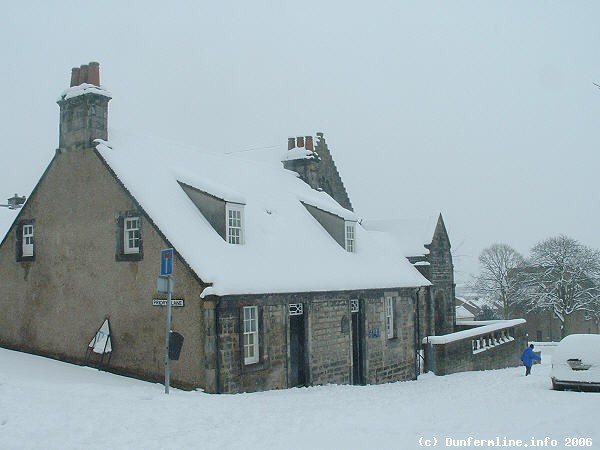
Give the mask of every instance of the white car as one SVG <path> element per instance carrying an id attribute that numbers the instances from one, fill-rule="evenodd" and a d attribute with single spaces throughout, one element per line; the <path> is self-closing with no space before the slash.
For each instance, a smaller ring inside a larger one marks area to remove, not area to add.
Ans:
<path id="1" fill-rule="evenodd" d="M 551 376 L 553 389 L 558 390 L 568 389 L 583 390 L 600 390 L 600 335 L 596 334 L 574 334 L 566 337 L 560 341 L 556 348 L 552 357 L 552 363 Z"/>

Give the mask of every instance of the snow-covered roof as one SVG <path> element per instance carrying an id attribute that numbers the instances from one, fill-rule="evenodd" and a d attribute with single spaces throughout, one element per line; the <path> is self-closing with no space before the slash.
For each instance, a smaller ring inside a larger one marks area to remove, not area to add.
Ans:
<path id="1" fill-rule="evenodd" d="M 457 321 L 460 320 L 474 320 L 474 314 L 467 310 L 464 306 L 460 305 L 455 307 L 456 309 L 456 317 Z"/>
<path id="2" fill-rule="evenodd" d="M 466 305 L 474 309 L 481 310 L 486 304 L 490 304 L 488 300 L 482 297 L 475 295 L 460 295 L 462 296 L 457 295 L 455 298 L 458 303 Z"/>
<path id="3" fill-rule="evenodd" d="M 122 135 L 111 130 L 111 142 L 97 141 L 97 150 L 120 180 L 183 258 L 202 280 L 213 284 L 202 293 L 224 295 L 324 291 L 426 286 L 431 284 L 406 260 L 401 249 L 386 232 L 368 231 L 356 223 L 356 253 L 351 253 L 342 248 L 307 210 L 303 202 L 348 220 L 357 221 L 356 214 L 342 207 L 324 192 L 313 190 L 293 172 L 284 169 L 278 160 L 268 163 L 232 156 L 217 155 L 171 143 Z M 183 190 L 178 181 L 228 201 L 244 203 L 244 244 L 229 244 L 215 230 Z"/>
<path id="4" fill-rule="evenodd" d="M 405 252 L 404 256 L 408 257 L 417 256 L 423 256 L 429 254 L 429 250 L 424 247 L 425 244 L 430 244 L 433 238 L 437 221 L 437 216 L 430 216 L 426 217 L 418 217 L 399 219 L 373 219 L 363 220 L 362 224 L 366 229 L 373 230 L 384 231 L 390 233 L 398 242 Z"/>
<path id="5" fill-rule="evenodd" d="M 110 92 L 102 86 L 97 86 L 93 84 L 83 83 L 76 86 L 71 87 L 63 91 L 58 101 L 72 98 L 90 93 L 92 93 L 105 96 L 110 98 L 111 96 Z"/>

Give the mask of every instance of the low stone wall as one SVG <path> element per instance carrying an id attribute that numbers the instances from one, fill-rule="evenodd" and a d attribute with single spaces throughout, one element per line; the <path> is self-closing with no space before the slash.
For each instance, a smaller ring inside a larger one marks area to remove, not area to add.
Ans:
<path id="1" fill-rule="evenodd" d="M 516 320 L 501 321 L 488 325 L 441 336 L 427 337 L 423 339 L 423 347 L 425 354 L 425 365 L 426 371 L 433 371 L 437 376 L 466 371 L 498 369 L 509 367 L 515 367 L 521 365 L 520 354 L 527 345 L 526 322 L 520 318 Z"/>

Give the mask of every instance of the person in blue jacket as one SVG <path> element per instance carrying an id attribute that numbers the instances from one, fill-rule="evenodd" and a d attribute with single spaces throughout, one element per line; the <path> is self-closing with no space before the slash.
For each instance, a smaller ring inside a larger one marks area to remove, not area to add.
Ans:
<path id="1" fill-rule="evenodd" d="M 541 361 L 541 357 L 536 354 L 533 350 L 534 348 L 534 344 L 530 344 L 523 352 L 520 358 L 524 365 L 526 369 L 525 376 L 529 375 L 531 372 L 531 367 L 533 363 L 533 360 Z"/>

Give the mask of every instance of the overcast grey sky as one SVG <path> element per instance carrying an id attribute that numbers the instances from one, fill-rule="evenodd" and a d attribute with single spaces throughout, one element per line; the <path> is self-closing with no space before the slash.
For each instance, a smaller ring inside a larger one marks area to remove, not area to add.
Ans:
<path id="1" fill-rule="evenodd" d="M 478 269 L 477 254 L 493 242 L 506 242 L 525 254 L 539 240 L 562 233 L 600 250 L 598 187 L 600 136 L 600 90 L 592 84 L 600 81 L 600 2 L 444 1 L 439 2 L 373 1 L 306 1 L 300 2 L 157 2 L 153 1 L 67 2 L 11 2 L 2 6 L 0 33 L 2 58 L 0 120 L 2 131 L 0 201 L 16 192 L 28 195 L 58 146 L 58 95 L 69 86 L 71 68 L 92 61 L 100 62 L 101 84 L 112 92 L 108 127 L 123 131 L 192 144 L 211 152 L 282 153 L 287 137 L 323 131 L 358 215 L 373 218 L 395 218 L 443 214 L 452 241 L 459 282 Z"/>

